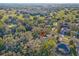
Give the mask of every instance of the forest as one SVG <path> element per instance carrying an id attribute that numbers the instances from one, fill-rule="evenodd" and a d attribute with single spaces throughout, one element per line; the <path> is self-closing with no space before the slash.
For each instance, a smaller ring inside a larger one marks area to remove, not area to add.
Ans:
<path id="1" fill-rule="evenodd" d="M 79 4 L 0 4 L 0 56 L 78 56 L 79 54 Z"/>

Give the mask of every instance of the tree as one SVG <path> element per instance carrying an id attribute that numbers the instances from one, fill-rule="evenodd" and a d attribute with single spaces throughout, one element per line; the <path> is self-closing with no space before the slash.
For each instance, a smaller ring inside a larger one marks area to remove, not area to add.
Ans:
<path id="1" fill-rule="evenodd" d="M 0 51 L 4 49 L 4 42 L 2 38 L 0 36 Z"/>

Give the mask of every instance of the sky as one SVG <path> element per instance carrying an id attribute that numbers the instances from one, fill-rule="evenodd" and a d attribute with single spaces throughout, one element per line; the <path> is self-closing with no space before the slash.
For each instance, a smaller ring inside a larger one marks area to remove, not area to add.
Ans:
<path id="1" fill-rule="evenodd" d="M 79 3 L 79 0 L 0 0 L 0 3 Z"/>

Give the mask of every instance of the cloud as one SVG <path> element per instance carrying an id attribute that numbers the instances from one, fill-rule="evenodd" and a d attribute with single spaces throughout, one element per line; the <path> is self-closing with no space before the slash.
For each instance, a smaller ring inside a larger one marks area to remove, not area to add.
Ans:
<path id="1" fill-rule="evenodd" d="M 0 3 L 79 3 L 79 0 L 0 0 Z"/>

